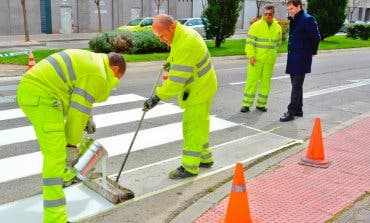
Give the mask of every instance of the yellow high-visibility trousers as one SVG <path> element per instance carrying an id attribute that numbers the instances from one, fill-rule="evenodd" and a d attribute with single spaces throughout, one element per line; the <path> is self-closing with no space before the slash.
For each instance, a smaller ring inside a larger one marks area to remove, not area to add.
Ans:
<path id="1" fill-rule="evenodd" d="M 268 97 L 270 89 L 272 74 L 273 76 L 274 63 L 265 63 L 256 61 L 255 65 L 253 67 L 249 62 L 248 67 L 247 78 L 245 87 L 244 92 L 244 96 L 242 106 L 251 107 L 254 101 L 258 85 L 259 83 L 259 89 L 257 101 L 256 106 L 261 107 L 266 107 Z"/>
<path id="2" fill-rule="evenodd" d="M 187 171 L 194 174 L 199 174 L 199 166 L 200 162 L 205 163 L 213 162 L 212 154 L 208 144 L 209 136 L 210 114 L 212 99 L 210 99 L 203 103 L 192 106 L 186 107 L 183 116 L 183 135 L 184 139 L 183 144 L 182 165 L 185 169 Z"/>
<path id="3" fill-rule="evenodd" d="M 64 173 L 66 166 L 66 141 L 64 125 L 64 119 L 62 107 L 59 101 L 55 98 L 51 96 L 35 85 L 22 81 L 18 87 L 17 96 L 17 102 L 32 124 L 34 128 L 40 147 L 43 157 L 43 166 L 42 170 L 44 205 L 44 210 L 43 223 L 67 223 L 66 201 L 62 186 L 63 186 Z"/>

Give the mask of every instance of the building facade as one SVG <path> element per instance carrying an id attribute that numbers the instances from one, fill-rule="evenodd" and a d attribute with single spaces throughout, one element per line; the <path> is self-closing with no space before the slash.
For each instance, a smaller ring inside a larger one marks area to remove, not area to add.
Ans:
<path id="1" fill-rule="evenodd" d="M 60 33 L 67 34 L 75 32 L 98 32 L 98 10 L 94 0 L 26 0 L 26 5 L 28 25 L 30 34 L 51 33 Z M 142 16 L 147 17 L 155 16 L 158 12 L 170 14 L 175 18 L 200 17 L 204 8 L 207 4 L 207 0 L 121 0 L 100 0 L 100 9 L 102 21 L 102 30 L 107 31 L 115 29 L 120 26 L 126 24 L 132 19 Z M 0 0 L 0 35 L 19 35 L 24 34 L 23 17 L 22 9 L 20 1 L 10 0 Z M 249 28 L 249 20 L 257 16 L 257 2 L 262 3 L 259 12 L 261 16 L 264 4 L 273 3 L 276 8 L 276 17 L 283 18 L 287 17 L 286 5 L 284 0 L 244 0 L 244 4 L 237 23 L 237 27 L 245 29 Z M 351 14 L 352 20 L 370 21 L 370 0 L 350 0 L 348 10 Z M 162 2 L 158 7 L 157 2 Z"/>

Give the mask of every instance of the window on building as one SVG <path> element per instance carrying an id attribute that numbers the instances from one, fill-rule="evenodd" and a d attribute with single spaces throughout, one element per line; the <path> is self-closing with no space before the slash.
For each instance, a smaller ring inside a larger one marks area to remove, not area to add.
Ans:
<path id="1" fill-rule="evenodd" d="M 360 21 L 362 21 L 363 8 L 359 8 L 358 19 Z"/>
<path id="2" fill-rule="evenodd" d="M 365 12 L 365 19 L 363 20 L 367 21 L 370 21 L 370 8 L 367 8 Z"/>

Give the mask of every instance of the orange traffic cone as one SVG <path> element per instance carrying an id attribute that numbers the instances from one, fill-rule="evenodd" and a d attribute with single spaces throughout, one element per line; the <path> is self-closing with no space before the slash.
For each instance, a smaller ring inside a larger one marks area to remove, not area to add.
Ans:
<path id="1" fill-rule="evenodd" d="M 311 136 L 309 146 L 306 155 L 306 157 L 301 159 L 299 163 L 300 164 L 309 166 L 322 168 L 326 168 L 330 165 L 330 161 L 326 160 L 325 158 L 323 144 L 321 129 L 320 118 L 316 118 L 315 121 Z"/>
<path id="2" fill-rule="evenodd" d="M 248 198 L 246 190 L 246 186 L 244 176 L 243 170 L 243 166 L 241 163 L 237 163 L 236 166 L 229 200 L 226 216 L 220 219 L 220 223 L 251 223 L 252 221 L 248 202 Z"/>
<path id="3" fill-rule="evenodd" d="M 35 60 L 31 49 L 29 52 L 29 59 L 27 71 L 32 68 L 35 64 Z"/>

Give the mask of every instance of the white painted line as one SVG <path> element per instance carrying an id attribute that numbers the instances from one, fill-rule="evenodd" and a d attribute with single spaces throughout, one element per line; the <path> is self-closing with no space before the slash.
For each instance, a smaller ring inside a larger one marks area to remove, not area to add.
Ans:
<path id="1" fill-rule="evenodd" d="M 281 79 L 289 78 L 291 76 L 287 75 L 283 75 L 285 76 L 273 77 L 272 80 Z M 244 81 L 240 82 L 234 82 L 228 84 L 230 85 L 236 85 L 245 84 L 246 82 L 247 81 Z"/>
<path id="2" fill-rule="evenodd" d="M 9 96 L 4 96 L 0 97 L 0 104 L 3 103 L 15 102 L 16 95 L 15 97 L 15 95 L 11 95 Z"/>
<path id="3" fill-rule="evenodd" d="M 109 202 L 105 199 L 88 188 L 82 184 L 78 184 L 64 189 L 65 194 L 67 202 L 67 211 L 69 218 L 80 218 L 91 215 L 95 213 L 100 210 L 105 210 L 114 206 L 114 205 Z M 43 214 L 43 195 L 37 195 L 32 197 L 1 205 L 0 208 L 0 218 L 2 222 L 15 222 L 19 223 L 32 222 L 42 222 Z"/>
<path id="4" fill-rule="evenodd" d="M 97 107 L 105 106 L 109 105 L 125 103 L 143 100 L 147 99 L 146 98 L 135 94 L 124 94 L 126 95 L 110 96 L 106 102 L 98 103 L 96 103 L 92 106 Z M 11 110 L 6 110 L 0 111 L 0 121 L 5 120 L 17 118 L 26 117 L 25 116 L 21 109 L 9 109 Z M 1 102 L 1 96 L 0 98 L 0 104 Z M 15 96 L 11 96 L 14 97 L 15 99 Z"/>
<path id="5" fill-rule="evenodd" d="M 8 171 L 0 171 L 0 183 L 17 179 L 41 173 L 42 160 L 42 156 L 40 152 L 32 153 L 0 159 L 0 170 L 10 170 Z M 182 123 L 180 122 L 143 130 L 138 133 L 135 143 L 133 146 L 132 151 L 142 150 L 151 147 L 176 141 L 182 139 Z M 110 157 L 126 153 L 133 136 L 134 132 L 123 134 L 110 137 L 104 138 L 98 140 L 106 149 Z M 235 126 L 238 124 L 232 122 L 214 117 L 211 117 L 210 132 L 215 131 Z M 19 133 L 17 134 L 23 136 L 23 134 Z"/>
<path id="6" fill-rule="evenodd" d="M 0 91 L 13 91 L 17 90 L 18 85 L 8 85 L 4 86 L 0 86 Z"/>
<path id="7" fill-rule="evenodd" d="M 103 114 L 94 116 L 95 121 L 98 128 L 116 125 L 130 122 L 140 120 L 142 112 L 140 107 L 139 109 L 134 109 L 116 112 Z M 0 130 L 0 135 L 2 136 L 0 139 L 0 146 L 8 145 L 15 143 L 24 142 L 37 139 L 32 126 L 25 126 L 23 127 L 14 128 L 10 129 Z M 182 111 L 179 107 L 169 104 L 161 104 L 151 111 L 146 114 L 145 119 L 148 119 L 172 114 L 181 113 Z"/>
<path id="8" fill-rule="evenodd" d="M 0 82 L 16 81 L 17 81 L 21 80 L 23 76 L 10 76 L 8 77 L 2 77 L 0 78 Z"/>
<path id="9" fill-rule="evenodd" d="M 340 91 L 357 87 L 369 85 L 370 83 L 370 79 L 362 79 L 355 83 L 349 84 L 333 87 L 328 88 L 315 91 L 309 92 L 303 94 L 303 98 L 308 98 L 316 96 L 334 92 Z"/>

